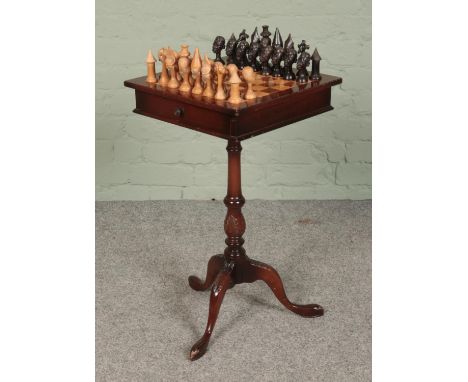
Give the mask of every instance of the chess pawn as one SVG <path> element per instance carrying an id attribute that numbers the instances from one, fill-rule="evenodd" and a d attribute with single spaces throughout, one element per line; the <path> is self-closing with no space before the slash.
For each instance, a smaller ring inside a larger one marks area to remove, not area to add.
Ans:
<path id="1" fill-rule="evenodd" d="M 179 82 L 177 76 L 177 70 L 176 66 L 177 56 L 175 52 L 171 49 L 169 48 L 167 53 L 165 62 L 168 69 L 170 73 L 170 79 L 167 86 L 170 88 L 175 89 L 179 88 L 180 83 Z"/>
<path id="2" fill-rule="evenodd" d="M 146 82 L 151 83 L 156 83 L 157 81 L 155 69 L 155 59 L 150 49 L 148 53 L 146 61 L 147 67 L 147 75 Z"/>
<path id="3" fill-rule="evenodd" d="M 224 77 L 226 73 L 226 69 L 224 65 L 220 62 L 215 62 L 214 66 L 217 77 L 217 89 L 216 93 L 214 97 L 217 100 L 225 100 L 226 98 L 226 94 L 224 90 Z"/>
<path id="4" fill-rule="evenodd" d="M 234 64 L 230 64 L 226 66 L 229 73 L 229 78 L 228 82 L 230 85 L 230 92 L 228 100 L 229 103 L 236 104 L 238 104 L 243 101 L 240 95 L 240 83 L 242 82 L 238 75 L 238 69 L 236 65 Z"/>
<path id="5" fill-rule="evenodd" d="M 160 62 L 162 63 L 162 67 L 161 74 L 159 80 L 159 85 L 165 87 L 168 85 L 169 79 L 167 68 L 165 60 L 166 60 L 167 49 L 165 48 L 161 48 L 158 53 L 158 57 Z"/>
<path id="6" fill-rule="evenodd" d="M 190 92 L 191 90 L 191 86 L 189 82 L 190 71 L 189 66 L 189 60 L 187 56 L 183 56 L 179 58 L 178 62 L 179 70 L 182 76 L 183 81 L 179 88 L 179 91 L 184 92 Z"/>
<path id="7" fill-rule="evenodd" d="M 247 90 L 245 95 L 245 99 L 248 100 L 257 98 L 256 97 L 256 95 L 253 90 L 253 83 L 255 79 L 255 74 L 253 68 L 249 66 L 247 66 L 242 69 L 242 74 L 244 79 L 247 83 Z"/>
<path id="8" fill-rule="evenodd" d="M 311 81 L 317 81 L 321 79 L 320 70 L 320 64 L 321 58 L 317 50 L 318 49 L 315 49 L 312 55 L 312 71 L 310 77 Z"/>
<path id="9" fill-rule="evenodd" d="M 195 83 L 193 87 L 192 92 L 194 94 L 202 94 L 203 90 L 203 88 L 201 84 L 201 77 L 200 72 L 202 64 L 201 61 L 199 50 L 200 49 L 196 48 L 195 47 L 194 56 L 191 63 L 191 69 L 192 75 L 195 79 Z"/>
<path id="10" fill-rule="evenodd" d="M 214 91 L 213 91 L 211 78 L 212 62 L 208 57 L 206 54 L 205 55 L 201 70 L 202 78 L 205 84 L 205 88 L 202 94 L 204 96 L 209 98 L 213 98 L 214 94 Z"/>

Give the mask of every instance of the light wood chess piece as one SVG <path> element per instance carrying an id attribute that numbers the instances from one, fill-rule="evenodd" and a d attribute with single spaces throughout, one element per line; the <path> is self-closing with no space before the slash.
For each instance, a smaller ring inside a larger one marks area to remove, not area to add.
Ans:
<path id="1" fill-rule="evenodd" d="M 179 82 L 177 78 L 177 71 L 176 64 L 178 56 L 178 54 L 170 48 L 168 48 L 165 61 L 167 67 L 170 73 L 170 79 L 167 86 L 170 88 L 175 89 L 179 88 L 180 83 Z"/>
<path id="2" fill-rule="evenodd" d="M 245 99 L 247 100 L 254 99 L 257 97 L 254 91 L 253 90 L 253 83 L 255 80 L 255 73 L 252 67 L 248 66 L 247 66 L 243 68 L 242 73 L 244 79 L 247 83 L 247 90 L 245 95 Z"/>
<path id="3" fill-rule="evenodd" d="M 191 70 L 192 74 L 195 79 L 195 83 L 193 87 L 192 92 L 194 94 L 202 94 L 203 90 L 203 88 L 201 84 L 201 75 L 200 73 L 202 64 L 201 61 L 199 50 L 198 48 L 195 48 L 194 55 L 191 64 Z"/>
<path id="4" fill-rule="evenodd" d="M 228 82 L 230 85 L 230 92 L 228 100 L 229 103 L 236 104 L 238 104 L 243 101 L 240 95 L 240 83 L 242 82 L 238 74 L 238 69 L 236 65 L 234 64 L 230 64 L 226 66 L 229 73 L 229 77 Z"/>
<path id="5" fill-rule="evenodd" d="M 179 53 L 179 57 L 185 57 L 190 58 L 190 54 L 191 55 L 188 49 L 190 47 L 186 44 L 182 44 L 181 47 L 181 49 Z"/>
<path id="6" fill-rule="evenodd" d="M 179 70 L 182 76 L 182 81 L 183 81 L 179 88 L 179 91 L 184 92 L 191 92 L 191 86 L 189 82 L 190 71 L 189 64 L 190 64 L 188 56 L 183 56 L 179 57 L 178 64 Z"/>
<path id="7" fill-rule="evenodd" d="M 204 60 L 201 68 L 202 78 L 205 84 L 205 88 L 202 94 L 204 96 L 209 98 L 213 98 L 214 94 L 213 88 L 212 85 L 212 77 L 211 73 L 212 69 L 213 61 L 209 59 L 207 55 L 205 54 Z"/>
<path id="8" fill-rule="evenodd" d="M 214 98 L 217 100 L 224 100 L 226 99 L 226 95 L 224 89 L 224 77 L 227 71 L 226 70 L 225 66 L 220 62 L 214 62 L 215 72 L 217 76 L 217 91 Z"/>
<path id="9" fill-rule="evenodd" d="M 147 67 L 147 75 L 146 82 L 151 83 L 153 84 L 157 82 L 156 74 L 155 69 L 155 59 L 150 49 L 148 53 L 146 61 Z"/>
<path id="10" fill-rule="evenodd" d="M 168 85 L 169 79 L 166 63 L 165 64 L 167 49 L 165 48 L 161 48 L 158 53 L 158 57 L 160 62 L 162 63 L 162 67 L 161 74 L 159 80 L 159 85 L 165 87 Z"/>

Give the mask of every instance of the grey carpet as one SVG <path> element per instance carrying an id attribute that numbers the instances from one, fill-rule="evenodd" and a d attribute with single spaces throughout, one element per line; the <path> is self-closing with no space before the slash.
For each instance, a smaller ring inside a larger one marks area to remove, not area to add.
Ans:
<path id="1" fill-rule="evenodd" d="M 326 314 L 319 318 L 302 318 L 283 308 L 263 282 L 237 285 L 226 294 L 208 351 L 202 358 L 194 362 L 188 360 L 189 348 L 202 335 L 207 319 L 209 292 L 195 292 L 188 287 L 187 278 L 191 273 L 204 278 L 209 257 L 224 250 L 223 222 L 225 209 L 220 201 L 147 201 L 143 202 L 96 202 L 96 381 L 109 381 L 367 381 L 371 381 L 371 201 L 248 201 L 244 208 L 247 226 L 245 247 L 249 256 L 273 265 L 282 277 L 287 294 L 293 302 L 322 304 Z"/>

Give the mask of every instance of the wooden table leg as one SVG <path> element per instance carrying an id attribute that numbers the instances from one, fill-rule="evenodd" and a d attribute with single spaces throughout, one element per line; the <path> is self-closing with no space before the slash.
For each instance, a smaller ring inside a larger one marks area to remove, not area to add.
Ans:
<path id="1" fill-rule="evenodd" d="M 243 247 L 244 240 L 242 236 L 246 227 L 242 209 L 245 202 L 241 189 L 241 163 L 240 156 L 242 148 L 239 139 L 230 139 L 227 146 L 228 158 L 228 181 L 227 194 L 223 202 L 227 208 L 227 212 L 224 223 L 224 227 L 227 237 L 225 241 L 227 245 L 223 255 L 215 255 L 209 260 L 206 278 L 204 282 L 195 276 L 189 276 L 189 285 L 195 290 L 202 291 L 212 286 L 210 300 L 208 320 L 204 334 L 193 346 L 190 352 L 190 359 L 195 360 L 201 357 L 206 351 L 226 291 L 236 284 L 249 283 L 259 280 L 264 281 L 271 289 L 280 302 L 288 309 L 295 313 L 305 317 L 313 317 L 322 316 L 324 312 L 322 307 L 316 304 L 300 305 L 293 303 L 287 298 L 281 278 L 274 268 L 266 264 L 248 258 Z"/>

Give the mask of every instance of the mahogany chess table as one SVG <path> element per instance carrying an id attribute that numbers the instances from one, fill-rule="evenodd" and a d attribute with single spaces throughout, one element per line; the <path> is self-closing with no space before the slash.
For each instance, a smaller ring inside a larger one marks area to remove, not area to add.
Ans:
<path id="1" fill-rule="evenodd" d="M 280 302 L 289 310 L 304 317 L 315 317 L 324 315 L 324 309 L 317 304 L 301 305 L 293 303 L 287 298 L 281 278 L 275 269 L 269 265 L 249 258 L 243 246 L 246 225 L 241 209 L 245 202 L 241 189 L 241 141 L 246 139 L 331 110 L 331 87 L 342 82 L 341 78 L 323 74 L 320 80 L 303 84 L 290 81 L 281 83 L 271 77 L 262 78 L 265 88 L 261 97 L 234 105 L 224 101 L 219 101 L 147 83 L 143 77 L 125 81 L 124 86 L 135 89 L 136 106 L 133 112 L 222 138 L 227 140 L 228 165 L 227 194 L 224 200 L 227 212 L 224 222 L 224 229 L 227 236 L 225 240 L 227 246 L 223 254 L 218 254 L 211 257 L 208 262 L 206 277 L 204 281 L 195 276 L 189 276 L 188 281 L 191 288 L 197 291 L 203 291 L 211 288 L 208 320 L 204 334 L 191 348 L 190 359 L 195 360 L 201 357 L 206 351 L 226 291 L 236 284 L 249 283 L 262 279 L 271 289 Z"/>

